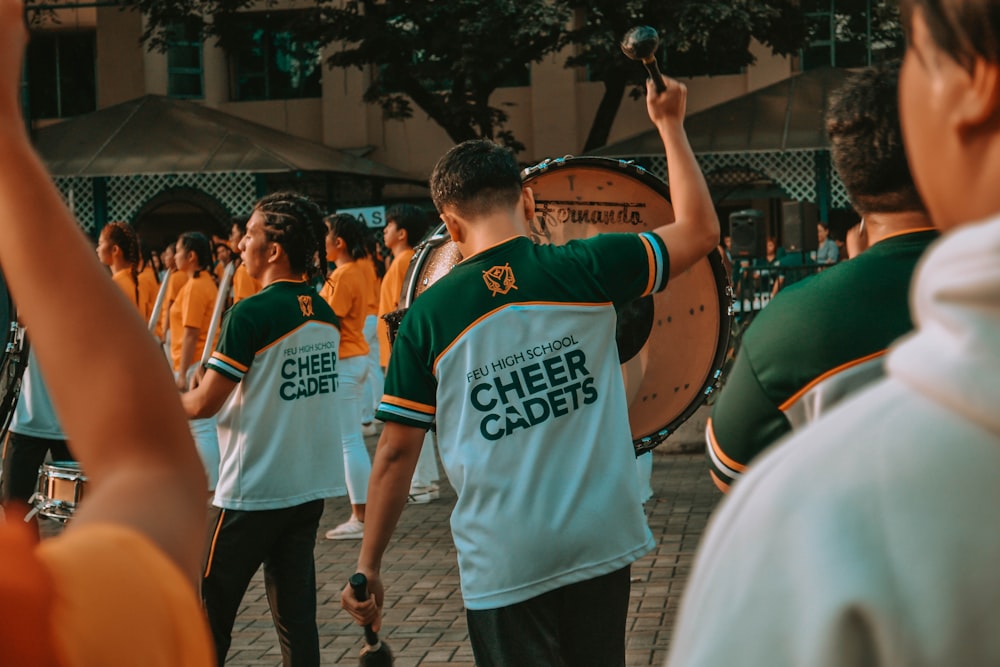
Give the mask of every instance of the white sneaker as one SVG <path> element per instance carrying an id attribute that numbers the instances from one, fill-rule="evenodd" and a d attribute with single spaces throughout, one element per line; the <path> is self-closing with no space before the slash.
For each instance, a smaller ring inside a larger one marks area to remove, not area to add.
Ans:
<path id="1" fill-rule="evenodd" d="M 335 540 L 360 539 L 363 537 L 364 527 L 364 522 L 360 521 L 356 517 L 352 516 L 347 522 L 343 523 L 332 529 L 328 530 L 325 534 L 326 539 Z"/>
<path id="2" fill-rule="evenodd" d="M 363 437 L 371 437 L 377 435 L 378 431 L 373 421 L 366 424 L 362 423 L 362 433 Z"/>
<path id="3" fill-rule="evenodd" d="M 440 498 L 440 491 L 437 484 L 431 484 L 430 486 L 420 487 L 411 487 L 408 499 L 408 504 L 426 504 L 432 501 Z"/>

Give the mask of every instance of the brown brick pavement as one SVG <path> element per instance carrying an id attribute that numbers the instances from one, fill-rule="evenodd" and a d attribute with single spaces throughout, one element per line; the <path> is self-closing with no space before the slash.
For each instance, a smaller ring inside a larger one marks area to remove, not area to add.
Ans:
<path id="1" fill-rule="evenodd" d="M 397 667 L 473 666 L 460 592 L 455 551 L 449 534 L 448 515 L 456 497 L 448 484 L 443 484 L 441 500 L 424 505 L 406 507 L 384 561 L 387 596 L 383 636 L 394 650 Z M 669 645 L 670 632 L 695 551 L 710 513 L 721 496 L 709 479 L 703 454 L 665 453 L 656 450 L 652 481 L 654 496 L 646 505 L 647 517 L 657 543 L 656 549 L 635 563 L 627 637 L 626 665 L 662 665 Z M 319 622 L 323 665 L 357 665 L 362 632 L 339 607 L 339 594 L 356 561 L 358 541 L 323 541 L 324 531 L 347 518 L 349 510 L 345 497 L 328 501 L 316 550 L 319 587 Z M 268 610 L 260 572 L 247 593 L 237 621 L 228 666 L 280 666 L 280 654 Z"/>

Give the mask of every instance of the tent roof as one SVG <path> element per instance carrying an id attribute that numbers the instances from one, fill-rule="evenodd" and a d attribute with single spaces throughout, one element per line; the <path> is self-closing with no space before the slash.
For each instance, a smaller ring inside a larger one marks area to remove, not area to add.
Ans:
<path id="1" fill-rule="evenodd" d="M 694 153 L 749 152 L 814 149 L 824 149 L 829 147 L 823 119 L 830 93 L 841 85 L 848 74 L 847 70 L 827 67 L 801 73 L 747 94 L 690 115 L 684 122 Z M 613 157 L 631 157 L 663 154 L 663 145 L 656 130 L 650 130 L 598 149 L 588 154 Z"/>
<path id="2" fill-rule="evenodd" d="M 419 183 L 423 181 L 376 162 L 359 157 L 191 102 L 155 95 L 148 95 L 40 129 L 36 133 L 36 147 L 52 175 L 87 177 L 161 173 L 213 172 L 247 171 L 256 172 L 323 171 L 352 174 L 391 181 Z"/>

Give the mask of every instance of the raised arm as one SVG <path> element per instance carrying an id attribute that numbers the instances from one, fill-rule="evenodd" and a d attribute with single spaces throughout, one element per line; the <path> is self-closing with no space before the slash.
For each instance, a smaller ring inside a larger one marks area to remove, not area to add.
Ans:
<path id="1" fill-rule="evenodd" d="M 206 481 L 168 367 L 137 311 L 107 277 L 31 146 L 20 112 L 18 96 L 23 51 L 27 40 L 21 0 L 0 0 L 0 262 L 21 318 L 31 332 L 32 342 L 60 420 L 90 482 L 87 497 L 67 529 L 73 531 L 95 522 L 125 524 L 148 536 L 195 581 L 204 534 Z"/>
<path id="2" fill-rule="evenodd" d="M 665 147 L 670 195 L 677 221 L 654 230 L 667 244 L 670 262 L 670 277 L 677 276 L 716 248 L 720 239 L 719 221 L 703 175 L 696 161 L 683 126 L 686 109 L 687 89 L 682 83 L 663 76 L 667 89 L 658 94 L 652 80 L 647 81 L 647 110 L 660 135 Z"/>

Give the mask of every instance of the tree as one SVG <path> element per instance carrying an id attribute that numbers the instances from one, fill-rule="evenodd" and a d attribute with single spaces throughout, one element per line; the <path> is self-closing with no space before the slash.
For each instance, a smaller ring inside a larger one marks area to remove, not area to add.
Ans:
<path id="1" fill-rule="evenodd" d="M 489 104 L 490 97 L 499 87 L 526 82 L 529 64 L 564 48 L 573 52 L 565 64 L 569 67 L 585 67 L 591 79 L 602 82 L 605 89 L 582 152 L 604 145 L 625 94 L 640 95 L 645 69 L 624 57 L 618 46 L 626 30 L 641 23 L 655 27 L 661 36 L 661 69 L 674 76 L 728 73 L 754 63 L 750 40 L 756 39 L 777 54 L 796 54 L 811 38 L 805 12 L 816 0 L 489 0 L 313 0 L 289 28 L 300 45 L 336 46 L 326 63 L 332 67 L 376 68 L 364 100 L 381 105 L 388 118 L 404 119 L 420 108 L 456 142 L 475 137 L 494 138 L 516 149 L 524 148 L 507 127 L 507 111 Z M 126 6 L 136 7 L 147 15 L 147 31 L 143 38 L 154 47 L 164 47 L 166 34 L 178 25 L 195 26 L 205 36 L 215 36 L 223 47 L 231 46 L 237 34 L 231 29 L 237 12 L 260 6 L 255 0 L 119 0 Z M 837 5 L 874 5 L 872 40 L 892 31 L 892 0 L 837 0 Z"/>
<path id="2" fill-rule="evenodd" d="M 564 3 L 545 0 L 346 0 L 317 0 L 290 26 L 299 41 L 324 46 L 334 44 L 339 49 L 326 60 L 330 67 L 378 68 L 364 96 L 367 102 L 380 104 L 388 117 L 399 119 L 412 117 L 414 105 L 420 108 L 456 142 L 478 137 L 497 139 L 517 150 L 524 148 L 506 127 L 507 112 L 488 103 L 492 93 L 504 84 L 526 82 L 529 63 L 538 61 L 557 48 L 570 12 Z M 236 37 L 229 28 L 235 13 L 254 5 L 246 0 L 123 0 L 141 9 L 148 17 L 148 29 L 143 39 L 162 48 L 171 25 L 196 22 L 204 35 L 216 37 L 224 48 Z"/>
<path id="3" fill-rule="evenodd" d="M 753 63 L 754 57 L 749 48 L 752 37 L 782 55 L 794 53 L 804 44 L 807 36 L 803 14 L 796 0 L 623 0 L 567 0 L 568 5 L 584 16 L 579 26 L 565 33 L 563 44 L 576 46 L 578 53 L 568 59 L 567 66 L 586 67 L 592 80 L 602 81 L 604 91 L 584 147 L 583 153 L 604 145 L 625 94 L 630 89 L 633 96 L 642 95 L 641 86 L 646 76 L 645 68 L 623 57 L 619 46 L 621 38 L 631 27 L 639 24 L 650 25 L 658 30 L 661 40 L 660 65 L 664 72 L 676 77 L 732 72 Z"/>

